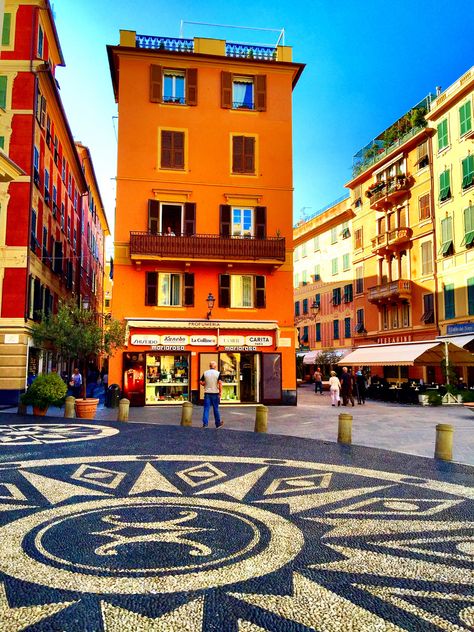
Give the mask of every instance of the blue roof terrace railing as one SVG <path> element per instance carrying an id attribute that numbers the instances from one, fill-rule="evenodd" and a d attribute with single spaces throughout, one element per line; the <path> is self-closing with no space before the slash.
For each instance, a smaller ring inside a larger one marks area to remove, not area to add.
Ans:
<path id="1" fill-rule="evenodd" d="M 255 59 L 260 60 L 277 60 L 277 47 L 272 47 L 259 45 L 245 44 L 226 42 L 226 57 Z"/>
<path id="2" fill-rule="evenodd" d="M 192 39 L 152 36 L 137 34 L 136 37 L 136 48 L 160 50 L 165 50 L 173 52 L 194 53 L 194 40 Z M 225 53 L 227 57 L 238 58 L 243 58 L 269 61 L 277 59 L 277 48 L 269 46 L 237 43 L 226 42 L 225 49 Z"/>
<path id="3" fill-rule="evenodd" d="M 183 53 L 193 52 L 194 48 L 194 39 L 175 38 L 143 35 L 137 34 L 136 37 L 136 42 L 137 48 L 164 50 L 175 52 L 185 52 Z"/>

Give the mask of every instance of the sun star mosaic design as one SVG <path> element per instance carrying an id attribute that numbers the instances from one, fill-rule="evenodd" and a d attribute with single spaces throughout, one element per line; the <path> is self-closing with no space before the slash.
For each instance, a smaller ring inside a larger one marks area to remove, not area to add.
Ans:
<path id="1" fill-rule="evenodd" d="M 474 629 L 473 569 L 474 565 L 474 489 L 459 485 L 388 472 L 300 461 L 221 456 L 129 455 L 77 457 L 1 463 L 0 477 L 0 630 L 7 632 L 56 630 L 122 632 L 185 630 L 192 632 L 216 631 L 251 632 L 281 630 L 367 631 L 430 630 L 462 631 Z"/>
<path id="2" fill-rule="evenodd" d="M 50 444 L 98 439 L 102 439 L 116 434 L 120 431 L 115 428 L 97 425 L 74 423 L 76 424 L 57 424 L 50 423 L 46 424 L 22 424 L 0 425 L 0 447 Z"/>

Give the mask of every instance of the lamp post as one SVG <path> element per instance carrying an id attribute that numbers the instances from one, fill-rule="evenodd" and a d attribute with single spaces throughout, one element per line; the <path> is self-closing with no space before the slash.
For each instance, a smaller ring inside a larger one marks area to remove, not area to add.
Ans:
<path id="1" fill-rule="evenodd" d="M 215 302 L 215 298 L 212 293 L 213 292 L 209 292 L 207 299 L 206 299 L 208 310 L 206 317 L 209 320 L 212 314 L 212 310 L 214 306 Z"/>

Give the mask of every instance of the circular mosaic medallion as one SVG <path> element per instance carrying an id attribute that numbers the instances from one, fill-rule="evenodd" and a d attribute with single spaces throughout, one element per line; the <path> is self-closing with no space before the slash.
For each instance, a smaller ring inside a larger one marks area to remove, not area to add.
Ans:
<path id="1" fill-rule="evenodd" d="M 78 423 L 72 424 L 65 423 L 63 424 L 22 424 L 0 425 L 0 448 L 12 446 L 33 445 L 52 444 L 68 442 L 75 442 L 89 440 L 107 438 L 119 433 L 118 429 L 105 426 Z"/>

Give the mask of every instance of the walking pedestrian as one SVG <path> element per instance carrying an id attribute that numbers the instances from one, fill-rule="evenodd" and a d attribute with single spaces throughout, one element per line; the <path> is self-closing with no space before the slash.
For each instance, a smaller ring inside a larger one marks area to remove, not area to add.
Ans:
<path id="1" fill-rule="evenodd" d="M 219 404 L 222 393 L 222 382 L 220 373 L 217 369 L 217 363 L 213 360 L 209 365 L 209 369 L 203 373 L 200 382 L 204 389 L 204 407 L 202 423 L 203 423 L 203 429 L 208 427 L 210 409 L 212 405 L 216 428 L 219 428 L 223 426 L 223 422 L 220 417 Z"/>
<path id="2" fill-rule="evenodd" d="M 360 367 L 356 374 L 356 381 L 357 399 L 359 405 L 365 404 L 366 392 L 366 377 L 363 371 L 363 367 Z"/>
<path id="3" fill-rule="evenodd" d="M 335 371 L 331 371 L 330 376 L 329 383 L 329 387 L 331 399 L 331 406 L 340 406 L 341 402 L 340 401 L 340 394 L 341 384 L 337 375 Z"/>
<path id="4" fill-rule="evenodd" d="M 313 375 L 315 386 L 315 394 L 317 394 L 319 389 L 320 394 L 323 395 L 323 391 L 322 376 L 321 369 L 319 366 L 315 371 Z"/>
<path id="5" fill-rule="evenodd" d="M 73 371 L 69 384 L 72 389 L 72 395 L 76 398 L 80 398 L 82 389 L 82 377 L 80 373 L 78 368 L 76 367 Z"/>
<path id="6" fill-rule="evenodd" d="M 342 371 L 341 380 L 341 387 L 342 405 L 347 406 L 349 400 L 353 407 L 355 404 L 353 394 L 353 382 L 354 378 L 349 372 L 347 367 L 343 367 Z"/>

